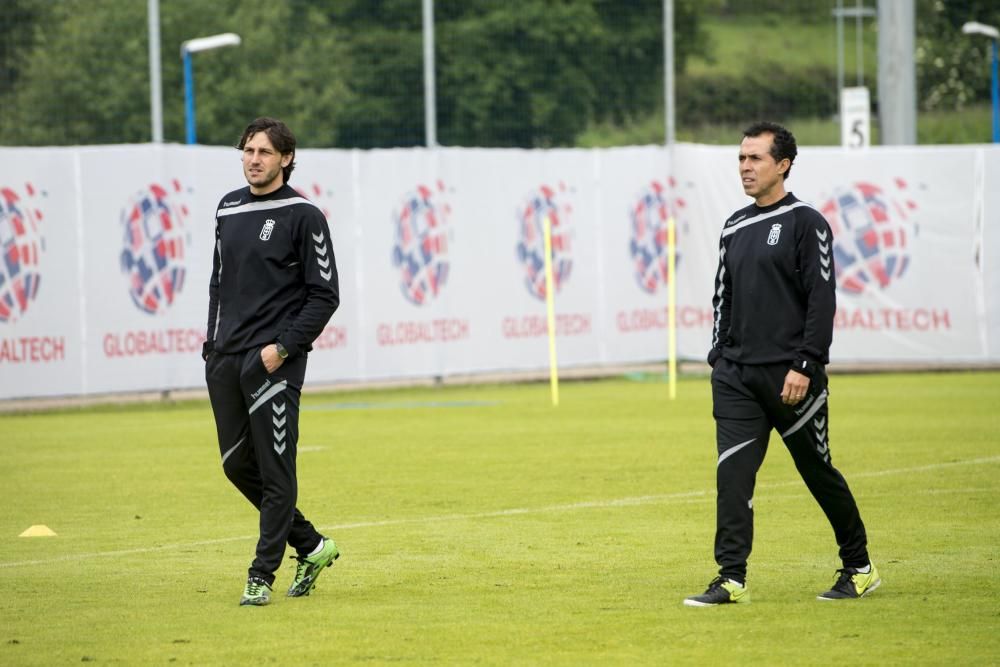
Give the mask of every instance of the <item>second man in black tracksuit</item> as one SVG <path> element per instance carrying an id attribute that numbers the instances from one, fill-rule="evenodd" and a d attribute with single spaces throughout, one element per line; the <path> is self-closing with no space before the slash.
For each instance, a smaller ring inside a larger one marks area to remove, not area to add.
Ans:
<path id="1" fill-rule="evenodd" d="M 714 323 L 711 353 L 713 406 L 717 437 L 717 525 L 714 551 L 720 572 L 704 593 L 685 598 L 685 605 L 698 607 L 750 601 L 746 578 L 753 537 L 753 499 L 756 475 L 765 457 L 772 429 L 780 435 L 806 485 L 823 510 L 834 531 L 842 564 L 833 587 L 819 596 L 822 601 L 860 597 L 876 588 L 881 580 L 868 555 L 866 532 L 856 502 L 845 480 L 831 462 L 827 378 L 824 368 L 828 362 L 836 307 L 832 231 L 820 212 L 785 191 L 784 184 L 798 150 L 793 135 L 778 124 L 760 123 L 746 129 L 738 157 L 743 190 L 756 201 L 731 215 L 722 229 L 713 303 Z"/>
<path id="2" fill-rule="evenodd" d="M 296 507 L 298 493 L 296 463 L 300 393 L 305 375 L 307 353 L 340 303 L 337 271 L 327 221 L 319 209 L 286 184 L 294 166 L 296 140 L 290 130 L 279 120 L 260 117 L 247 127 L 239 143 L 247 187 L 226 194 L 219 203 L 215 224 L 215 245 L 205 350 L 207 384 L 216 423 L 223 470 L 230 481 L 260 511 L 259 538 L 240 605 L 268 605 L 273 582 L 287 544 L 296 551 L 297 570 L 287 596 L 308 596 L 319 574 L 340 556 L 334 541 L 320 534 Z"/>

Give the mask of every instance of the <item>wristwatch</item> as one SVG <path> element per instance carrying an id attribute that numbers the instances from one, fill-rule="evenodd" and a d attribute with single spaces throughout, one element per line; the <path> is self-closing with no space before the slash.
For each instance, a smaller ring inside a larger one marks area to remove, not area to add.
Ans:
<path id="1" fill-rule="evenodd" d="M 287 359 L 289 354 L 287 350 L 279 340 L 276 340 L 275 343 L 276 349 L 278 356 L 282 359 Z"/>

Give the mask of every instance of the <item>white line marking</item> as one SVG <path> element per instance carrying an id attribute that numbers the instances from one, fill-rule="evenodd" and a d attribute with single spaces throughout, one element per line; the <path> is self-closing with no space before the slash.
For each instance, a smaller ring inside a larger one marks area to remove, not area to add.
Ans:
<path id="1" fill-rule="evenodd" d="M 850 477 L 876 477 L 917 472 L 923 472 L 959 466 L 984 464 L 993 463 L 1000 463 L 1000 456 L 993 456 L 974 459 L 962 460 L 953 461 L 914 467 L 890 469 L 879 471 L 875 471 L 864 473 L 853 473 Z"/>
<path id="2" fill-rule="evenodd" d="M 714 499 L 714 491 L 701 490 L 658 495 L 652 495 L 544 506 L 532 508 L 515 508 L 478 513 L 446 515 L 359 522 L 319 527 L 321 531 L 337 531 L 411 524 L 482 519 L 587 509 L 599 509 L 669 503 L 674 501 L 689 502 L 704 499 Z M 237 536 L 210 540 L 162 545 L 162 546 L 69 555 L 48 559 L 0 563 L 0 569 L 108 557 L 136 555 L 238 542 L 256 540 L 258 536 Z M 849 479 L 882 477 L 884 476 L 925 472 L 960 466 L 1000 463 L 1000 456 L 988 457 L 869 472 L 856 472 L 849 475 Z M 758 486 L 758 489 L 770 489 L 803 485 L 800 479 Z"/>

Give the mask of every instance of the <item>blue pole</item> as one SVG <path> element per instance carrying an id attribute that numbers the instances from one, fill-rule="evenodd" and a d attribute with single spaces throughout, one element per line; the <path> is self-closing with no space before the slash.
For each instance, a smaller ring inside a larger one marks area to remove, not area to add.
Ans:
<path id="1" fill-rule="evenodd" d="M 194 91 L 191 53 L 184 50 L 183 57 L 184 89 L 185 93 L 185 108 L 186 144 L 196 144 L 196 137 L 194 103 Z"/>
<path id="2" fill-rule="evenodd" d="M 1000 70 L 998 51 L 998 40 L 993 40 L 992 45 L 992 74 L 991 79 L 993 143 L 1000 143 Z"/>

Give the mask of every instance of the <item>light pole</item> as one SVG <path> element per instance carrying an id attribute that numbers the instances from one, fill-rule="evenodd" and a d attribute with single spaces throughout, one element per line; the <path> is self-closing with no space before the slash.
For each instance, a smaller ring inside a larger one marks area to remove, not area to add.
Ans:
<path id="1" fill-rule="evenodd" d="M 422 0 L 422 17 L 424 68 L 425 135 L 425 142 L 428 148 L 433 148 L 437 146 L 436 84 L 435 79 L 435 44 L 434 7 L 434 0 Z"/>
<path id="2" fill-rule="evenodd" d="M 864 86 L 862 18 L 876 17 L 877 13 L 873 8 L 863 6 L 862 0 L 858 0 L 856 8 L 846 8 L 842 6 L 844 0 L 838 0 L 836 8 L 832 10 L 832 15 L 836 18 L 837 36 L 837 78 L 838 92 L 845 87 L 844 64 L 844 18 L 855 17 L 855 35 L 857 86 Z"/>
<path id="3" fill-rule="evenodd" d="M 193 39 L 182 42 L 181 47 L 181 56 L 183 63 L 185 99 L 186 144 L 196 144 L 196 138 L 194 100 L 194 87 L 191 54 L 228 46 L 238 46 L 241 42 L 240 36 L 234 33 L 224 33 L 206 37 Z"/>
<path id="4" fill-rule="evenodd" d="M 998 61 L 1000 57 L 998 53 L 998 41 L 1000 41 L 1000 31 L 997 27 L 975 22 L 967 22 L 962 27 L 962 33 L 967 34 L 979 34 L 988 37 L 992 40 L 991 77 L 992 119 L 992 139 L 994 143 L 1000 143 L 1000 75 Z"/>
<path id="5" fill-rule="evenodd" d="M 160 35 L 159 0 L 147 0 L 147 12 L 149 39 L 150 97 L 152 142 L 156 144 L 163 144 L 161 64 L 160 55 L 161 44 Z"/>

